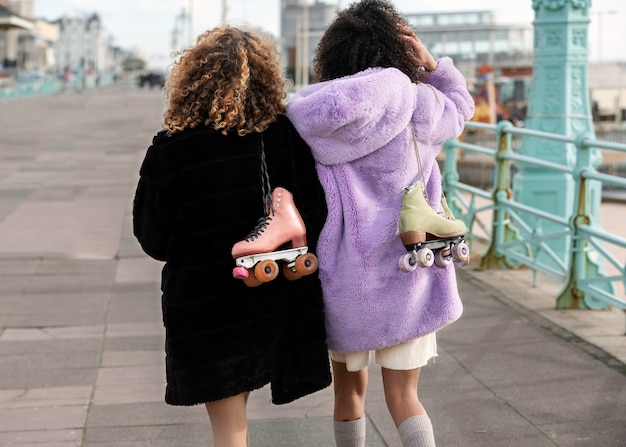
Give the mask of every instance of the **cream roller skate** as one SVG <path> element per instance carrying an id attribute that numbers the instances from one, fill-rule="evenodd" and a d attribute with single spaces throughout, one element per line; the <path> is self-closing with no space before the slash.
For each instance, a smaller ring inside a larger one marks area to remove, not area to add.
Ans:
<path id="1" fill-rule="evenodd" d="M 425 195 L 423 182 L 419 181 L 404 188 L 399 223 L 399 230 L 401 241 L 409 253 L 402 255 L 399 260 L 399 268 L 406 272 L 414 271 L 417 266 L 424 267 L 430 267 L 434 263 L 440 267 L 444 267 L 454 262 L 461 267 L 469 264 L 469 248 L 463 237 L 467 231 L 464 223 L 453 216 L 443 196 L 441 202 L 444 213 L 439 213 L 431 208 Z"/>
<path id="2" fill-rule="evenodd" d="M 257 225 L 247 237 L 233 246 L 232 253 L 236 266 L 233 270 L 233 277 L 243 280 L 246 285 L 253 287 L 272 280 L 276 278 L 279 272 L 277 261 L 285 261 L 282 269 L 283 275 L 291 281 L 313 273 L 318 269 L 318 261 L 316 256 L 308 251 L 305 225 L 294 203 L 292 195 L 289 191 L 281 187 L 276 187 L 272 193 L 266 216 L 258 221 Z"/>

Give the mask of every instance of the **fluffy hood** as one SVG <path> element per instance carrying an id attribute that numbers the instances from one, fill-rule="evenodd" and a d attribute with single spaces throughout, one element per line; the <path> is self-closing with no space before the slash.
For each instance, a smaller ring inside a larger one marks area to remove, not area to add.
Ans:
<path id="1" fill-rule="evenodd" d="M 444 108 L 448 106 L 445 102 L 446 97 L 440 93 L 458 88 L 460 79 L 464 92 L 450 91 L 452 100 L 460 96 L 463 101 L 455 101 L 455 125 L 434 128 L 422 127 L 418 138 L 422 143 L 439 144 L 448 139 L 457 137 L 465 122 L 473 116 L 474 104 L 469 95 L 464 78 L 454 67 L 451 58 L 445 57 L 438 60 L 438 69 L 429 75 L 427 84 L 415 84 L 400 70 L 393 68 L 371 68 L 351 76 L 310 85 L 292 98 L 288 105 L 288 116 L 296 123 L 299 132 L 311 147 L 317 161 L 325 166 L 350 162 L 363 157 L 383 147 L 405 130 L 412 119 L 416 123 L 422 122 L 436 127 L 437 111 L 431 107 L 432 101 Z"/>
<path id="2" fill-rule="evenodd" d="M 414 108 L 415 96 L 406 94 L 406 89 L 411 89 L 412 85 L 408 77 L 395 68 L 372 68 L 353 76 L 312 85 L 290 101 L 289 105 L 301 126 L 300 131 L 311 146 L 317 161 L 326 165 L 342 164 L 361 158 L 375 151 L 386 144 L 403 130 L 409 121 Z"/>

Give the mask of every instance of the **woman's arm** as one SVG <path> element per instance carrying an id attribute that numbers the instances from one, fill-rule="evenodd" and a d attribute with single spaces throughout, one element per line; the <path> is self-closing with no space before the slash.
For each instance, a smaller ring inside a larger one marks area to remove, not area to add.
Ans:
<path id="1" fill-rule="evenodd" d="M 133 231 L 141 246 L 146 253 L 153 258 L 162 261 L 166 261 L 171 230 L 173 223 L 173 214 L 172 205 L 165 178 L 161 171 L 162 157 L 152 145 L 148 150 L 140 171 L 140 176 L 133 203 Z"/>

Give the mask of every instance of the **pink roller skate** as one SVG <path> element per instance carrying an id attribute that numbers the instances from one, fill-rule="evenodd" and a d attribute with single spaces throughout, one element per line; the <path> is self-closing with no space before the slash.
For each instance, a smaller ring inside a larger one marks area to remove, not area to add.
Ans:
<path id="1" fill-rule="evenodd" d="M 266 216 L 260 219 L 253 231 L 243 240 L 234 245 L 231 252 L 237 266 L 233 270 L 233 277 L 243 280 L 246 285 L 253 287 L 272 280 L 276 278 L 279 272 L 277 261 L 285 261 L 282 270 L 285 277 L 290 280 L 295 280 L 316 271 L 318 267 L 318 261 L 316 256 L 308 251 L 305 225 L 294 203 L 292 195 L 289 191 L 281 187 L 276 187 L 271 194 L 271 202 Z"/>

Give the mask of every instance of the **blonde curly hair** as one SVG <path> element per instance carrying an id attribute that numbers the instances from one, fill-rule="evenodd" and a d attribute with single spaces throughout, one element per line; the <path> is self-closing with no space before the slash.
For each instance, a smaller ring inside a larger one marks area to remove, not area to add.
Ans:
<path id="1" fill-rule="evenodd" d="M 280 114 L 284 114 L 287 83 L 282 73 L 278 48 L 270 36 L 244 30 L 236 27 L 226 26 L 208 30 L 197 37 L 195 46 L 180 51 L 171 71 L 166 80 L 164 89 L 168 100 L 162 127 L 170 134 L 203 125 L 211 126 L 225 134 L 234 130 L 240 135 L 264 131 Z"/>

